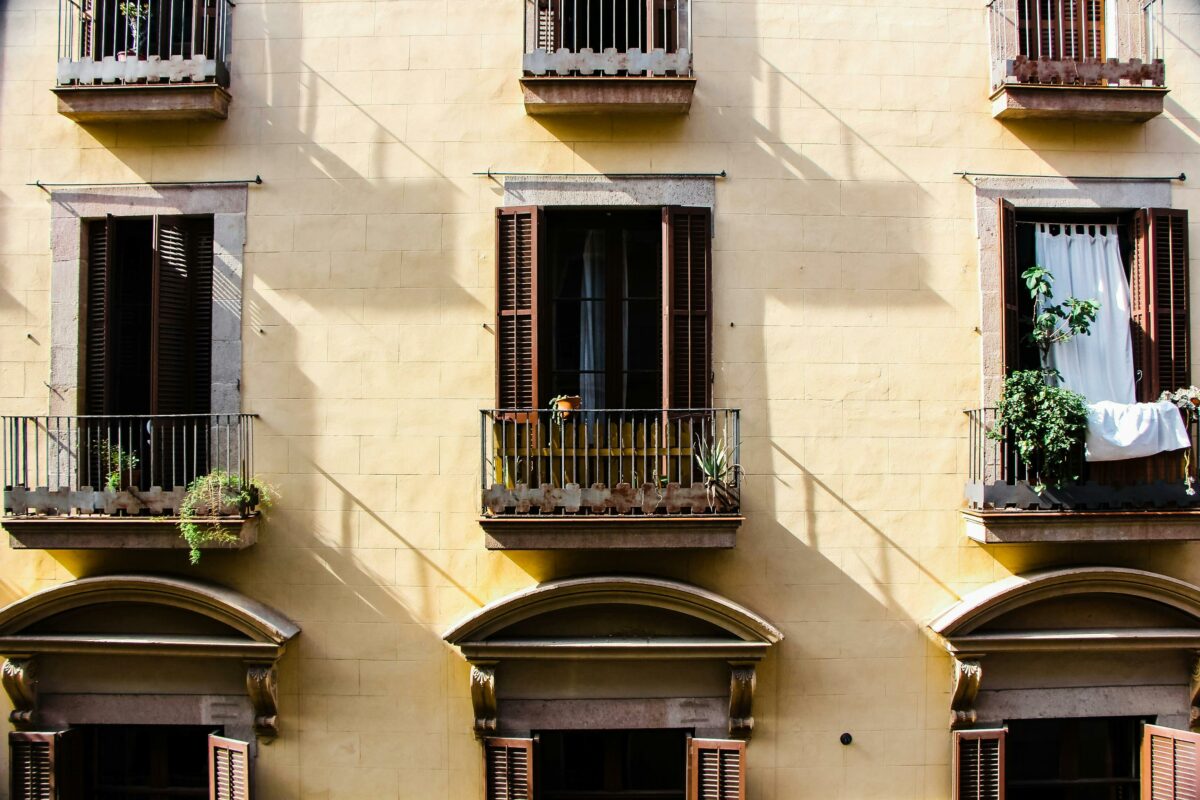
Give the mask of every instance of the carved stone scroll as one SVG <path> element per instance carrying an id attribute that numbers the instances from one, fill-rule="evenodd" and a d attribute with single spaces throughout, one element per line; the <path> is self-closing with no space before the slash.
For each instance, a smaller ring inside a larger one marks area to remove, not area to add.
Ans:
<path id="1" fill-rule="evenodd" d="M 734 737 L 749 739 L 753 731 L 754 721 L 752 710 L 753 696 L 756 684 L 756 672 L 754 663 L 731 663 L 729 714 L 729 734 Z"/>
<path id="2" fill-rule="evenodd" d="M 11 723 L 18 727 L 27 726 L 34 722 L 37 709 L 37 663 L 35 657 L 11 658 L 6 660 L 0 673 L 0 680 L 14 708 L 9 717 Z"/>
<path id="3" fill-rule="evenodd" d="M 952 669 L 952 689 L 950 727 L 954 728 L 975 723 L 977 719 L 975 704 L 982 676 L 982 668 L 979 661 L 954 659 Z"/>
<path id="4" fill-rule="evenodd" d="M 1193 657 L 1189 685 L 1189 698 L 1190 702 L 1189 727 L 1193 732 L 1200 732 L 1200 653 L 1195 653 Z"/>
<path id="5" fill-rule="evenodd" d="M 246 667 L 246 685 L 254 716 L 254 731 L 260 737 L 268 740 L 277 737 L 279 733 L 277 720 L 278 710 L 278 688 L 277 671 L 274 663 L 248 663 Z"/>
<path id="6" fill-rule="evenodd" d="M 497 728 L 497 706 L 495 682 L 495 662 L 480 662 L 472 664 L 470 676 L 471 686 L 471 697 L 474 714 L 474 733 L 478 739 L 494 733 Z"/>

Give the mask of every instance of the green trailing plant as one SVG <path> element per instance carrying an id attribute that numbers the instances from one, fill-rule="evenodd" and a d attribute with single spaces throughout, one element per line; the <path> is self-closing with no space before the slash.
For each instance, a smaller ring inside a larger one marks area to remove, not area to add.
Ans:
<path id="1" fill-rule="evenodd" d="M 581 398 L 577 395 L 572 395 L 560 394 L 550 399 L 548 406 L 551 410 L 552 422 L 561 427 L 572 411 L 578 409 Z M 569 407 L 563 408 L 564 402 Z"/>
<path id="2" fill-rule="evenodd" d="M 704 478 L 704 485 L 707 492 L 710 509 L 715 511 L 724 506 L 729 497 L 728 489 L 730 481 L 741 467 L 734 462 L 731 448 L 725 440 L 698 437 L 696 441 L 695 458 L 698 467 Z"/>
<path id="3" fill-rule="evenodd" d="M 1045 268 L 1036 265 L 1021 273 L 1035 305 L 1034 327 L 1028 338 L 1044 353 L 1055 343 L 1065 342 L 1076 335 L 1088 335 L 1101 305 L 1096 301 L 1068 297 L 1060 303 L 1053 303 L 1052 276 Z"/>
<path id="4" fill-rule="evenodd" d="M 179 510 L 178 529 L 189 547 L 189 559 L 193 565 L 199 562 L 201 546 L 212 543 L 231 543 L 236 541 L 236 536 L 219 524 L 205 523 L 200 521 L 203 516 L 220 516 L 226 508 L 236 508 L 240 514 L 254 510 L 265 511 L 271 506 L 276 494 L 272 487 L 256 477 L 247 480 L 223 470 L 215 470 L 190 482 Z"/>
<path id="5" fill-rule="evenodd" d="M 101 442 L 100 447 L 100 455 L 106 471 L 105 482 L 105 487 L 107 491 L 115 493 L 121 490 L 122 473 L 128 473 L 135 469 L 139 466 L 139 459 L 135 453 L 126 451 L 118 445 L 114 445 L 108 442 Z"/>
<path id="6" fill-rule="evenodd" d="M 1076 469 L 1078 449 L 1085 437 L 1089 413 L 1086 400 L 1083 396 L 1066 388 L 1048 385 L 1047 377 L 1057 377 L 1054 370 L 1025 370 L 1012 372 L 1005 380 L 994 427 L 986 433 L 990 439 L 1001 441 L 1008 438 L 1024 463 L 1036 472 L 1037 480 L 1034 489 L 1039 495 L 1049 486 L 1057 487 L 1079 477 Z"/>

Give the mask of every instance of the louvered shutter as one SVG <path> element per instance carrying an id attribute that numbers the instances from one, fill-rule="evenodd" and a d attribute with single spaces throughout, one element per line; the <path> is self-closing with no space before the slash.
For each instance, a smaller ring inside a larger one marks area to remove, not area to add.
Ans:
<path id="1" fill-rule="evenodd" d="M 1200 797 L 1200 735 L 1194 733 L 1146 724 L 1144 728 L 1141 750 L 1141 799 L 1146 800 L 1194 800 Z"/>
<path id="2" fill-rule="evenodd" d="M 663 407 L 670 409 L 711 408 L 712 341 L 711 320 L 712 279 L 711 212 L 709 208 L 665 207 L 663 211 L 663 284 L 664 302 L 663 341 Z"/>
<path id="3" fill-rule="evenodd" d="M 1143 209 L 1133 219 L 1133 260 L 1131 280 L 1131 323 L 1135 368 L 1141 371 L 1138 387 L 1138 399 L 1143 402 L 1156 401 L 1160 393 L 1190 385 L 1190 346 L 1188 297 L 1187 211 L 1168 209 Z"/>
<path id="4" fill-rule="evenodd" d="M 192 275 L 191 298 L 191 318 L 188 330 L 190 336 L 189 347 L 191 390 L 188 413 L 205 414 L 211 411 L 213 286 L 214 241 L 212 217 L 204 217 L 191 220 L 191 238 L 190 266 Z"/>
<path id="5" fill-rule="evenodd" d="M 483 740 L 485 768 L 485 800 L 532 800 L 534 796 L 533 761 L 533 740 L 518 738 L 487 738 Z"/>
<path id="6" fill-rule="evenodd" d="M 1017 228 L 1015 207 L 1002 198 L 999 202 L 1000 240 L 1000 258 L 1001 262 L 1000 279 L 1001 323 L 1000 333 L 1003 362 L 1002 372 L 1005 376 L 1019 367 L 1020 333 L 1018 306 L 1022 284 L 1017 256 Z"/>
<path id="7" fill-rule="evenodd" d="M 52 732 L 10 732 L 10 800 L 74 800 L 81 797 L 80 784 L 81 772 L 80 753 L 76 745 L 76 730 Z"/>
<path id="8" fill-rule="evenodd" d="M 103 220 L 95 220 L 88 224 L 88 251 L 85 288 L 84 383 L 83 407 L 88 414 L 110 414 L 112 402 L 113 355 L 111 351 L 113 340 L 113 321 L 111 316 L 113 281 L 114 250 L 116 242 L 114 218 L 110 216 Z"/>
<path id="9" fill-rule="evenodd" d="M 1006 729 L 959 730 L 953 733 L 953 762 L 954 800 L 1003 800 L 1005 796 L 1005 781 L 1004 774 Z"/>
<path id="10" fill-rule="evenodd" d="M 249 745 L 245 742 L 210 734 L 208 738 L 209 790 L 210 800 L 250 800 Z"/>
<path id="11" fill-rule="evenodd" d="M 538 301 L 537 280 L 539 247 L 542 228 L 542 210 L 535 207 L 497 208 L 496 253 L 497 320 L 496 331 L 497 372 L 497 409 L 535 408 L 540 404 L 538 374 Z"/>
<path id="12" fill-rule="evenodd" d="M 688 785 L 688 800 L 745 800 L 746 792 L 745 755 L 747 742 L 738 740 L 689 739 Z"/>
<path id="13" fill-rule="evenodd" d="M 194 276 L 192 271 L 191 256 L 194 248 L 190 221 L 182 218 L 156 217 L 154 226 L 153 281 L 151 323 L 151 414 L 188 414 L 192 390 L 189 346 Z"/>

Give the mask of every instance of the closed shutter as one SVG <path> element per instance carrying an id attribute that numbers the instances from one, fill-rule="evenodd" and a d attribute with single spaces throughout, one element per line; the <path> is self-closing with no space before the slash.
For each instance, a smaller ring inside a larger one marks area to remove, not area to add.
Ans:
<path id="1" fill-rule="evenodd" d="M 114 252 L 116 241 L 113 216 L 106 219 L 93 221 L 88 224 L 88 254 L 86 270 L 84 336 L 84 389 L 83 408 L 87 414 L 109 414 L 112 404 L 112 304 Z"/>
<path id="2" fill-rule="evenodd" d="M 208 736 L 209 794 L 210 800 L 249 800 L 251 796 L 249 778 L 249 747 L 247 742 L 226 738 L 213 734 Z"/>
<path id="3" fill-rule="evenodd" d="M 1021 286 L 1017 252 L 1017 227 L 1015 206 L 1001 198 L 999 204 L 1001 270 L 1000 275 L 1001 325 L 1000 332 L 1002 359 L 1002 374 L 1007 375 L 1018 368 L 1020 348 L 1019 301 Z"/>
<path id="4" fill-rule="evenodd" d="M 76 731 L 67 730 L 54 732 L 10 732 L 10 800 L 76 800 L 82 796 L 80 782 L 82 769 L 75 739 Z"/>
<path id="5" fill-rule="evenodd" d="M 1146 800 L 1194 800 L 1200 797 L 1200 759 L 1197 752 L 1200 747 L 1200 735 L 1194 733 L 1152 725 L 1144 725 L 1141 752 L 1141 799 Z"/>
<path id="6" fill-rule="evenodd" d="M 953 762 L 954 800 L 1003 800 L 1005 796 L 1005 785 L 1004 770 L 1006 729 L 955 731 L 953 735 Z"/>
<path id="7" fill-rule="evenodd" d="M 711 322 L 712 275 L 711 264 L 711 210 L 703 208 L 666 207 L 663 211 L 663 281 L 664 303 L 663 339 L 664 375 L 663 407 L 670 409 L 711 408 L 712 341 Z"/>
<path id="8" fill-rule="evenodd" d="M 745 800 L 746 792 L 745 758 L 746 742 L 739 740 L 689 739 L 688 787 L 688 800 Z"/>
<path id="9" fill-rule="evenodd" d="M 1134 255 L 1131 285 L 1131 317 L 1136 367 L 1142 371 L 1138 398 L 1144 402 L 1156 401 L 1160 393 L 1190 385 L 1190 345 L 1188 295 L 1187 211 L 1171 209 L 1143 209 L 1134 218 Z"/>
<path id="10" fill-rule="evenodd" d="M 531 800 L 534 796 L 533 763 L 533 740 L 518 738 L 487 738 L 483 740 L 485 767 L 485 800 Z"/>
<path id="11" fill-rule="evenodd" d="M 542 211 L 535 207 L 497 208 L 496 256 L 497 318 L 496 342 L 497 362 L 497 409 L 536 408 L 540 403 L 538 373 L 538 350 L 537 277 Z"/>
<path id="12" fill-rule="evenodd" d="M 206 412 L 208 381 L 198 379 L 197 367 L 209 373 L 210 355 L 205 353 L 202 364 L 196 361 L 202 349 L 207 350 L 211 335 L 211 219 L 190 219 L 174 217 L 157 217 L 155 221 L 151 350 L 151 414 L 181 414 Z M 207 268 L 208 296 L 200 297 L 200 273 L 203 267 Z M 201 408 L 195 408 L 201 383 L 205 389 Z M 202 241 L 207 244 L 208 254 L 202 257 Z M 200 311 L 201 304 L 209 307 L 207 311 Z"/>

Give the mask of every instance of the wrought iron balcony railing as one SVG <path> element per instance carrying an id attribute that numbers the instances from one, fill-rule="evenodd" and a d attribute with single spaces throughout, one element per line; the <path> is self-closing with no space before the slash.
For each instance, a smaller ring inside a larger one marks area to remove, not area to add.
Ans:
<path id="1" fill-rule="evenodd" d="M 523 67 L 526 76 L 596 77 L 691 76 L 692 64 L 690 0 L 526 0 L 526 16 Z"/>
<path id="2" fill-rule="evenodd" d="M 1130 87 L 1165 87 L 1165 70 L 1163 62 L 1164 24 L 1164 0 L 992 0 L 988 3 L 993 90 L 1011 84 Z"/>
<path id="3" fill-rule="evenodd" d="M 58 0 L 58 55 L 57 82 L 59 86 L 213 83 L 228 88 L 231 2 L 227 0 Z"/>
<path id="4" fill-rule="evenodd" d="M 481 411 L 481 475 L 482 513 L 487 516 L 535 514 L 550 515 L 620 515 L 737 514 L 740 510 L 742 473 L 740 465 L 740 413 L 738 409 L 674 409 L 576 410 L 560 415 L 548 409 L 522 408 Z"/>
<path id="5" fill-rule="evenodd" d="M 968 508 L 980 510 L 1101 511 L 1200 507 L 1200 494 L 1189 494 L 1188 489 L 1195 483 L 1200 456 L 1200 428 L 1194 420 L 1187 423 L 1191 446 L 1186 449 L 1122 461 L 1087 462 L 1081 445 L 1074 455 L 1072 471 L 1079 479 L 1061 487 L 1048 487 L 1040 494 L 1033 488 L 1040 483 L 1038 463 L 1027 464 L 1018 455 L 1014 445 L 1007 435 L 999 440 L 988 437 L 988 432 L 995 428 L 996 411 L 993 407 L 966 411 L 969 421 L 968 480 L 966 495 Z"/>
<path id="6" fill-rule="evenodd" d="M 211 414 L 205 415 L 115 416 L 5 416 L 0 427 L 0 450 L 3 454 L 4 507 L 6 516 L 176 516 L 190 482 L 219 469 L 249 488 L 253 474 L 253 414 Z M 240 516 L 250 512 L 249 508 L 206 509 L 209 516 Z"/>

